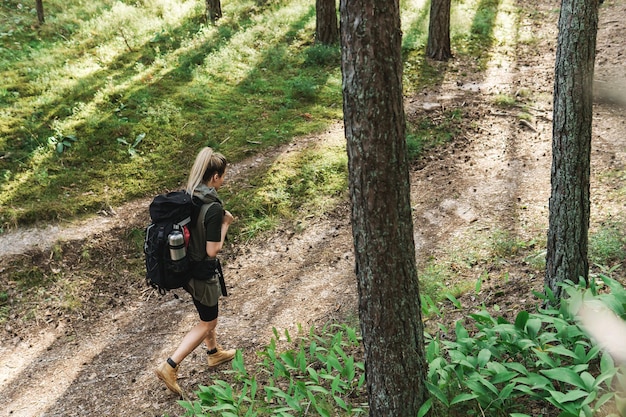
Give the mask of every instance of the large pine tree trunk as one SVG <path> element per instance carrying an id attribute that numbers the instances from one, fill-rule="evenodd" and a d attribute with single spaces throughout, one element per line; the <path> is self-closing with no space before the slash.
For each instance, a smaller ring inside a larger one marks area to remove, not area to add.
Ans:
<path id="1" fill-rule="evenodd" d="M 450 22 L 451 0 L 431 0 L 428 40 L 427 43 L 427 56 L 438 61 L 446 61 L 452 57 L 450 35 Z"/>
<path id="2" fill-rule="evenodd" d="M 592 94 L 598 15 L 598 0 L 563 0 L 559 20 L 559 34 L 555 70 L 551 189 L 548 238 L 547 242 L 546 285 L 560 298 L 561 290 L 558 284 L 566 280 L 577 282 L 581 278 L 588 279 L 588 234 L 590 211 L 590 162 L 592 111 Z"/>
<path id="3" fill-rule="evenodd" d="M 316 0 L 316 42 L 326 45 L 336 44 L 339 40 L 339 32 L 337 18 L 336 4 L 335 0 Z"/>
<path id="4" fill-rule="evenodd" d="M 352 210 L 351 214 L 359 295 L 359 309 L 365 354 L 367 384 L 371 416 L 415 416 L 427 394 L 424 381 L 427 369 L 424 358 L 423 328 L 415 256 L 411 210 L 402 85 L 401 33 L 398 1 L 362 0 L 341 0 L 341 27 L 344 118 L 349 160 L 349 176 Z"/>

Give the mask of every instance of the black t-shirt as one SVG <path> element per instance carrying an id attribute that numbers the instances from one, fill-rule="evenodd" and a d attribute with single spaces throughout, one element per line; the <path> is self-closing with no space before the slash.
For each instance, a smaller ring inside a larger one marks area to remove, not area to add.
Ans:
<path id="1" fill-rule="evenodd" d="M 222 206 L 218 203 L 210 205 L 204 218 L 205 237 L 202 241 L 202 233 L 198 233 L 197 228 L 197 217 L 193 217 L 190 225 L 191 239 L 188 250 L 192 261 L 201 261 L 208 258 L 206 251 L 206 242 L 221 242 L 221 226 L 224 213 Z M 196 216 L 200 215 L 200 207 L 198 210 Z"/>
<path id="2" fill-rule="evenodd" d="M 206 241 L 209 242 L 221 242 L 221 227 L 224 214 L 223 209 L 219 203 L 217 204 L 212 204 L 207 211 L 204 221 Z"/>

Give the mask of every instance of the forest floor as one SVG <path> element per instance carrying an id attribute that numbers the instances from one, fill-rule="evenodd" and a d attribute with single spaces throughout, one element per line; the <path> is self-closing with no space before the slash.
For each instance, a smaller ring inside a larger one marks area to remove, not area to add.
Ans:
<path id="1" fill-rule="evenodd" d="M 154 370 L 172 351 L 198 318 L 188 295 L 180 290 L 162 297 L 147 288 L 141 278 L 128 272 L 143 261 L 128 236 L 146 225 L 148 199 L 127 203 L 95 218 L 15 230 L 0 235 L 0 283 L 3 288 L 13 288 L 3 273 L 19 267 L 35 281 L 55 280 L 50 293 L 37 295 L 36 286 L 23 289 L 24 303 L 10 306 L 9 317 L 0 332 L 0 416 L 177 416 L 184 412 L 154 374 Z M 520 36 L 532 34 L 535 41 L 516 45 L 496 44 L 488 70 L 477 72 L 470 63 L 455 59 L 440 66 L 447 74 L 443 83 L 406 99 L 406 111 L 409 118 L 429 113 L 435 121 L 448 109 L 462 109 L 463 129 L 451 143 L 429 152 L 410 171 L 418 265 L 450 258 L 501 230 L 526 243 L 524 254 L 500 260 L 495 265 L 465 260 L 447 286 L 486 278 L 479 291 L 469 289 L 460 298 L 462 310 L 442 303 L 448 325 L 484 303 L 506 315 L 537 302 L 531 291 L 543 288 L 543 277 L 527 259 L 534 246 L 540 250 L 547 230 L 550 183 L 553 78 L 559 1 L 535 0 L 517 5 L 522 8 Z M 230 295 L 221 300 L 218 332 L 221 345 L 241 349 L 247 364 L 256 362 L 255 354 L 273 337 L 273 328 L 295 334 L 298 328 L 344 320 L 356 323 L 358 301 L 348 201 L 320 218 L 306 220 L 298 227 L 287 226 L 248 242 L 229 246 L 223 257 Z M 608 0 L 601 6 L 595 77 L 600 87 L 594 109 L 592 165 L 592 230 L 607 221 L 623 218 L 626 156 L 626 123 L 624 98 L 614 94 L 626 85 L 626 1 Z M 292 143 L 232 166 L 227 182 L 245 181 L 246 175 L 291 153 L 324 142 L 343 143 L 343 125 L 337 124 L 319 136 L 294 139 Z M 181 366 L 180 384 L 192 400 L 197 386 L 220 377 L 227 366 L 208 370 L 203 348 L 196 349 Z M 63 283 L 63 300 L 75 300 L 75 305 L 61 307 L 53 286 Z M 514 97 L 526 106 L 504 107 L 497 102 L 501 96 Z M 8 294 L 14 299 L 19 288 Z"/>

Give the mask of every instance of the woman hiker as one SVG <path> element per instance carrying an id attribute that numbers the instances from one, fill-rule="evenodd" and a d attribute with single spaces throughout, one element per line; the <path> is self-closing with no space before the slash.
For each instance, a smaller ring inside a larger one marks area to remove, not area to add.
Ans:
<path id="1" fill-rule="evenodd" d="M 216 329 L 218 314 L 218 300 L 221 293 L 216 267 L 216 256 L 222 249 L 228 229 L 234 219 L 231 213 L 223 209 L 217 193 L 224 181 L 227 162 L 223 155 L 215 152 L 210 147 L 205 147 L 198 154 L 190 172 L 186 189 L 187 193 L 202 200 L 203 205 L 197 207 L 198 214 L 192 217 L 190 239 L 188 248 L 190 259 L 196 263 L 190 281 L 184 287 L 191 295 L 201 321 L 187 333 L 176 350 L 156 371 L 157 377 L 164 382 L 168 389 L 182 397 L 184 393 L 177 382 L 177 372 L 179 364 L 196 348 L 204 341 L 208 355 L 208 366 L 213 367 L 233 359 L 236 349 L 224 350 L 216 343 Z M 202 223 L 198 220 L 202 212 L 206 212 Z M 204 231 L 198 229 L 204 227 Z"/>

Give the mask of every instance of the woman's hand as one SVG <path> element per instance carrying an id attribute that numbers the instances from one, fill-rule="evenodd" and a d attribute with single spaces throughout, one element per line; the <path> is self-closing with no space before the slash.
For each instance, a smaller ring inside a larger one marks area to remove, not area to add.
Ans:
<path id="1" fill-rule="evenodd" d="M 222 222 L 224 224 L 230 225 L 234 220 L 234 218 L 232 214 L 229 211 L 225 210 L 224 209 L 224 214 Z"/>

